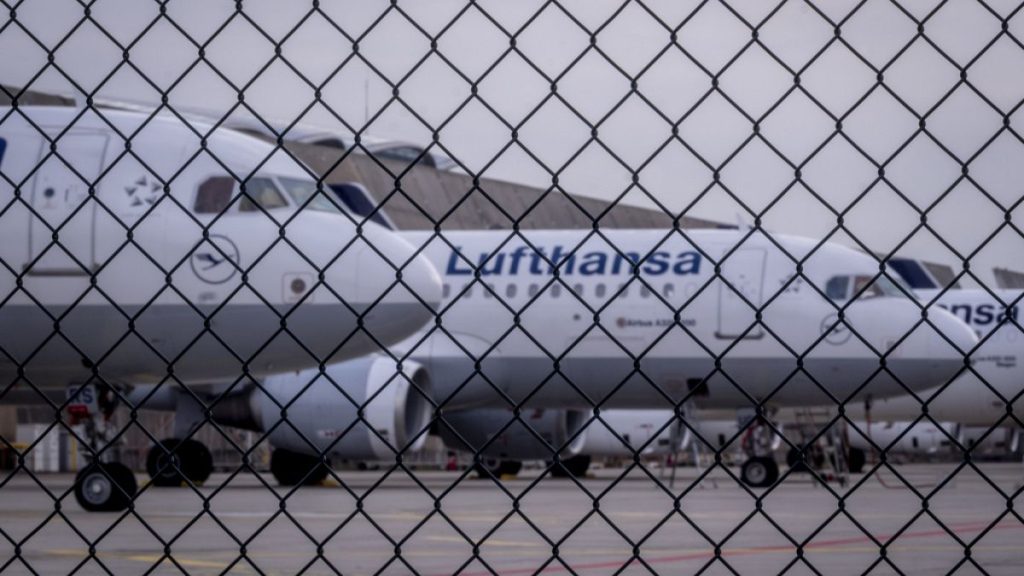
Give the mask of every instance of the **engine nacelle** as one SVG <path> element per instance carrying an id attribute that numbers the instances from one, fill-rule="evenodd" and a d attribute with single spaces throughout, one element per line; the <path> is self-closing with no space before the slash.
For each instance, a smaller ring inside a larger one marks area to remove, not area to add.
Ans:
<path id="1" fill-rule="evenodd" d="M 520 420 L 506 426 L 514 417 L 510 410 L 494 409 L 477 409 L 444 414 L 439 426 L 439 433 L 445 444 L 450 448 L 497 458 L 513 460 L 548 460 L 560 449 L 560 457 L 568 457 L 578 454 L 585 441 L 585 434 L 577 434 L 588 420 L 584 412 L 571 410 L 524 409 Z"/>
<path id="2" fill-rule="evenodd" d="M 643 456 L 663 455 L 688 449 L 692 436 L 689 428 L 673 418 L 673 411 L 669 410 L 612 409 L 601 411 L 601 420 L 593 419 L 586 430 L 586 442 L 581 451 L 585 454 L 598 457 L 632 458 L 636 452 Z"/>
<path id="3" fill-rule="evenodd" d="M 317 455 L 323 453 L 343 459 L 366 460 L 392 460 L 398 450 L 415 451 L 422 447 L 432 415 L 431 386 L 427 372 L 419 363 L 404 361 L 400 373 L 392 359 L 379 355 L 328 366 L 322 376 L 316 369 L 267 377 L 262 390 L 254 389 L 250 401 L 257 420 L 263 430 L 271 430 L 269 437 L 272 446 L 300 453 Z"/>

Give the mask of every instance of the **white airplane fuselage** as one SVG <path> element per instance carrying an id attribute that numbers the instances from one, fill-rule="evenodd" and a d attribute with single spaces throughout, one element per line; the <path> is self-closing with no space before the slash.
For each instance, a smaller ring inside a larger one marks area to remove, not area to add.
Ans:
<path id="1" fill-rule="evenodd" d="M 660 230 L 526 231 L 517 236 L 505 231 L 444 232 L 443 239 L 428 233 L 403 233 L 403 237 L 423 251 L 444 277 L 444 301 L 437 325 L 399 346 L 430 371 L 437 401 L 449 408 L 526 405 L 549 408 L 667 407 L 686 398 L 707 407 L 743 407 L 763 401 L 775 405 L 816 405 L 831 396 L 840 401 L 869 394 L 875 398 L 904 392 L 901 384 L 920 390 L 947 382 L 963 368 L 962 352 L 975 344 L 975 335 L 952 315 L 935 307 L 928 318 L 943 335 L 921 321 L 920 308 L 894 287 L 873 298 L 866 294 L 852 302 L 833 302 L 824 296 L 825 284 L 836 277 L 875 277 L 880 265 L 868 256 L 840 246 L 785 236 L 768 237 L 735 230 L 689 230 L 683 235 Z M 846 325 L 837 319 L 841 306 Z M 558 263 L 556 276 L 549 262 Z"/>
<path id="2" fill-rule="evenodd" d="M 923 303 L 935 301 L 935 306 L 948 310 L 969 325 L 981 339 L 970 356 L 971 368 L 947 386 L 918 391 L 916 399 L 909 395 L 871 400 L 870 417 L 877 421 L 908 421 L 916 419 L 922 414 L 922 404 L 926 402 L 928 415 L 938 421 L 951 421 L 970 426 L 1017 425 L 1008 415 L 1008 403 L 1017 418 L 1024 419 L 1024 339 L 1019 313 L 1021 290 L 1002 290 L 994 291 L 953 289 L 940 295 L 938 290 L 916 290 Z M 855 403 L 848 408 L 854 418 L 865 418 L 863 403 Z"/>
<path id="3" fill-rule="evenodd" d="M 351 358 L 409 337 L 431 317 L 441 289 L 435 270 L 403 240 L 370 222 L 357 234 L 355 220 L 326 201 L 307 169 L 284 152 L 248 136 L 198 123 L 189 125 L 171 116 L 47 107 L 0 108 L 0 362 L 0 383 L 55 387 L 99 377 L 109 382 L 156 382 L 171 377 L 183 382 L 231 381 L 247 373 L 255 376 L 315 366 L 321 361 Z M 396 280 L 396 267 L 402 267 L 402 286 L 380 298 Z M 248 196 L 241 194 L 239 182 L 245 182 Z"/>

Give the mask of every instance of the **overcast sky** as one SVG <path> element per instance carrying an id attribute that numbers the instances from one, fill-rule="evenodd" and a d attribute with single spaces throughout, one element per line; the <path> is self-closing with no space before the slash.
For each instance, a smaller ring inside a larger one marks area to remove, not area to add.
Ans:
<path id="1" fill-rule="evenodd" d="M 307 112 L 314 90 L 296 72 L 322 88 L 324 102 L 349 125 L 372 135 L 427 143 L 438 128 L 441 143 L 473 172 L 488 166 L 483 175 L 547 187 L 555 171 L 568 192 L 613 199 L 631 186 L 633 170 L 639 170 L 639 184 L 667 208 L 732 223 L 753 220 L 725 189 L 758 213 L 773 204 L 763 221 L 770 230 L 820 236 L 835 226 L 836 218 L 820 201 L 844 211 L 866 188 L 871 190 L 844 218 L 849 229 L 876 251 L 891 251 L 919 224 L 918 212 L 954 187 L 927 220 L 953 248 L 969 254 L 1003 222 L 1003 207 L 1016 205 L 1024 185 L 1024 144 L 1003 128 L 1003 113 L 1011 113 L 1011 126 L 1024 125 L 1016 106 L 1024 96 L 1024 52 L 1011 35 L 1024 39 L 1022 16 L 1010 18 L 1006 35 L 999 19 L 1016 8 L 1014 0 L 988 0 L 996 15 L 972 0 L 954 0 L 929 17 L 938 1 L 903 2 L 912 17 L 926 19 L 921 37 L 916 23 L 887 0 L 870 0 L 851 17 L 854 0 L 822 0 L 820 10 L 840 27 L 843 43 L 836 40 L 834 26 L 802 1 L 789 0 L 760 27 L 755 45 L 748 23 L 757 26 L 776 8 L 771 1 L 751 0 L 706 3 L 678 0 L 645 1 L 562 0 L 579 24 L 553 5 L 536 15 L 543 1 L 478 1 L 487 14 L 454 0 L 399 1 L 397 11 L 387 1 L 322 1 L 324 12 L 360 44 L 357 57 L 351 41 L 317 14 L 291 32 L 308 13 L 308 2 L 245 1 L 245 14 L 282 45 L 282 63 L 269 40 L 234 12 L 234 2 L 170 0 L 166 15 L 206 47 L 207 62 L 194 67 L 198 51 L 169 20 L 158 18 L 158 3 L 140 0 L 98 0 L 92 16 L 115 40 L 131 47 L 130 62 L 148 77 L 122 65 L 122 51 L 89 22 L 60 44 L 83 16 L 75 0 L 33 0 L 18 7 L 18 22 L 55 51 L 55 64 L 86 91 L 104 83 L 102 97 L 154 103 L 169 88 L 171 104 L 223 113 L 238 101 L 235 86 L 245 86 L 245 101 L 261 114 L 284 124 L 302 116 L 303 123 L 335 130 L 343 125 L 320 105 Z M 0 82 L 65 93 L 75 91 L 68 79 L 46 64 L 47 54 L 4 14 L 0 14 Z M 974 266 L 1023 268 L 1024 239 L 1005 228 L 994 244 L 981 251 Z M 902 252 L 951 263 L 956 259 L 930 233 L 921 231 Z M 991 194 L 992 201 L 962 177 L 958 160 L 969 161 L 969 176 Z M 908 197 L 903 200 L 876 177 L 882 163 L 888 180 Z M 519 140 L 537 159 L 512 145 L 509 125 L 517 127 Z M 504 55 L 511 42 L 498 25 L 515 35 L 519 54 Z M 679 47 L 670 46 L 670 33 L 647 9 L 677 31 Z M 754 131 L 750 117 L 759 121 L 760 135 L 734 154 Z M 650 204 L 641 191 L 633 189 L 626 201 Z M 917 115 L 927 116 L 925 133 L 905 144 L 920 128 Z M 884 70 L 885 89 L 878 87 L 873 67 Z M 405 105 L 391 101 L 393 83 Z M 801 166 L 802 183 L 794 183 L 794 166 Z M 711 73 L 717 76 L 721 93 L 712 91 Z M 801 92 L 787 67 L 799 72 Z M 437 36 L 437 55 L 425 34 Z M 834 117 L 842 118 L 842 135 L 837 135 Z M 675 140 L 671 125 L 684 118 Z M 967 66 L 967 86 L 956 66 Z M 476 100 L 467 81 L 479 83 Z M 636 77 L 637 93 L 632 93 L 629 76 Z M 589 141 L 594 125 L 600 142 Z"/>

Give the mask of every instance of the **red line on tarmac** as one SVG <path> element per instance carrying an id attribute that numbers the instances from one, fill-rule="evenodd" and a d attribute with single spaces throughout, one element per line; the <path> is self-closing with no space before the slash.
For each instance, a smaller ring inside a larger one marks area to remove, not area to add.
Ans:
<path id="1" fill-rule="evenodd" d="M 792 545 L 777 545 L 775 546 L 762 546 L 744 547 L 737 550 L 722 550 L 721 556 L 740 556 L 771 552 L 796 551 Z M 811 542 L 803 547 L 805 551 L 821 548 L 869 542 L 874 543 L 867 535 L 856 536 Z M 644 559 L 646 564 L 666 564 L 714 557 L 713 551 L 702 551 L 678 555 Z M 556 564 L 541 569 L 531 568 L 498 569 L 497 573 L 502 575 L 554 573 L 566 571 L 566 567 Z M 623 561 L 605 561 L 572 566 L 573 571 L 584 570 L 626 567 L 635 560 L 631 559 Z M 896 540 L 926 538 L 948 534 L 947 530 L 939 529 L 900 533 Z M 990 523 L 982 522 L 974 522 L 965 524 L 951 525 L 949 530 L 958 535 L 962 532 L 979 532 L 988 527 Z M 991 530 L 1022 529 L 1024 525 L 1018 524 L 997 524 Z M 476 572 L 474 573 L 463 573 L 463 576 L 491 576 L 492 572 Z M 895 534 L 874 536 L 875 539 L 883 542 L 891 539 Z"/>

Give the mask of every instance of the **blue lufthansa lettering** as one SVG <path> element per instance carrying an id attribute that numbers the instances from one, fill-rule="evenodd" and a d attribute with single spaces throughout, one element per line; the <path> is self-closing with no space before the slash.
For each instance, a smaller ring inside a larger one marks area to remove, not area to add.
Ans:
<path id="1" fill-rule="evenodd" d="M 643 272 L 650 275 L 663 275 L 669 268 L 669 253 L 659 251 L 659 252 L 652 253 L 643 266 Z"/>
<path id="2" fill-rule="evenodd" d="M 460 268 L 461 258 L 458 250 L 453 250 L 450 255 L 446 272 L 446 274 L 451 276 L 466 275 L 471 275 L 473 272 L 470 267 Z"/>
<path id="3" fill-rule="evenodd" d="M 446 276 L 472 276 L 478 269 L 482 276 L 515 275 L 523 274 L 538 275 L 552 275 L 556 267 L 560 276 L 580 275 L 584 276 L 631 275 L 638 266 L 642 273 L 651 276 L 670 274 L 680 276 L 700 274 L 702 258 L 697 251 L 686 251 L 675 254 L 665 251 L 655 251 L 644 258 L 638 253 L 631 252 L 611 254 L 599 251 L 574 253 L 563 246 L 555 246 L 547 250 L 539 247 L 535 249 L 519 246 L 510 251 L 479 254 L 476 266 L 471 265 L 461 253 L 461 246 L 450 252 L 446 268 Z"/>
<path id="4" fill-rule="evenodd" d="M 987 303 L 974 305 L 970 304 L 952 304 L 940 303 L 938 306 L 956 316 L 968 324 L 978 326 L 985 326 L 1010 320 L 1017 320 L 1018 307 L 1005 308 L 997 304 Z"/>

